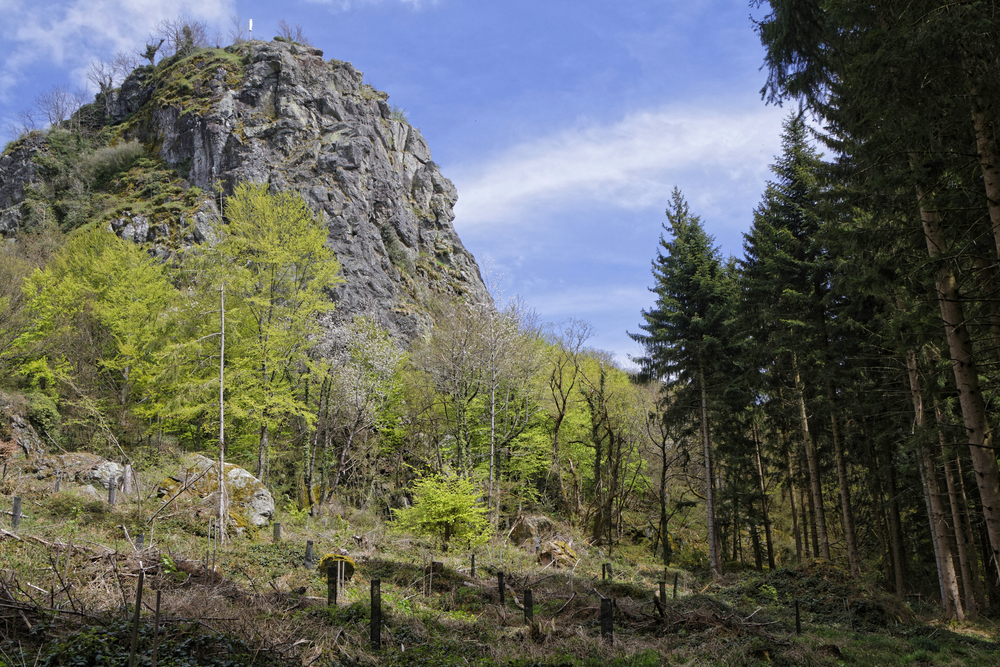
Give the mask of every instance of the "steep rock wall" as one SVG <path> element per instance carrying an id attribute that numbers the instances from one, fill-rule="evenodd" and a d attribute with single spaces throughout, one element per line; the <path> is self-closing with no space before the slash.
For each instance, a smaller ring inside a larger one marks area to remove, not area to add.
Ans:
<path id="1" fill-rule="evenodd" d="M 452 183 L 441 174 L 421 133 L 388 106 L 387 95 L 364 84 L 362 74 L 349 63 L 324 60 L 319 49 L 277 40 L 272 42 L 253 41 L 218 50 L 205 51 L 134 71 L 107 102 L 106 114 L 122 141 L 137 139 L 184 177 L 185 184 L 212 193 L 218 184 L 227 193 L 239 182 L 268 183 L 272 189 L 298 191 L 329 228 L 328 242 L 343 266 L 344 284 L 335 289 L 336 318 L 359 313 L 373 314 L 398 337 L 410 341 L 429 324 L 425 302 L 435 293 L 457 296 L 477 304 L 490 302 L 474 257 L 464 248 L 452 224 L 457 193 Z M 202 202 L 173 221 L 123 210 L 108 223 L 122 238 L 151 244 L 154 252 L 167 255 L 179 246 L 211 241 L 209 221 L 218 214 L 214 198 L 208 193 Z M 38 147 L 26 146 L 5 157 L 7 164 L 0 164 L 0 226 L 7 237 L 16 231 L 24 184 L 37 177 L 29 157 Z"/>

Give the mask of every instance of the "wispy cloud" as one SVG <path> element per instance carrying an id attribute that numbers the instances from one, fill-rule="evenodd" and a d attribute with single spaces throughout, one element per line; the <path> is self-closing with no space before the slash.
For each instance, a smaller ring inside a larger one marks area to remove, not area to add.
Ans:
<path id="1" fill-rule="evenodd" d="M 439 4 L 439 0 L 306 0 L 311 3 L 332 6 L 343 11 L 347 11 L 360 6 L 380 4 L 397 4 L 409 6 L 413 9 L 419 9 L 430 6 L 434 6 Z"/>
<path id="2" fill-rule="evenodd" d="M 734 182 L 753 181 L 755 185 L 764 178 L 777 147 L 783 113 L 773 108 L 726 112 L 669 108 L 632 114 L 612 125 L 584 125 L 514 147 L 484 164 L 451 166 L 449 174 L 459 187 L 460 197 L 456 212 L 463 226 L 515 219 L 519 212 L 542 205 L 589 202 L 628 209 L 659 207 L 675 183 L 692 171 L 714 174 L 717 189 L 729 189 Z"/>
<path id="3" fill-rule="evenodd" d="M 185 16 L 220 27 L 231 13 L 234 6 L 233 0 L 177 0 L 168 4 L 158 0 L 76 0 L 71 2 L 11 0 L 0 0 L 4 18 L 0 31 L 0 99 L 6 98 L 35 64 L 63 66 L 69 62 L 76 64 L 98 58 L 106 58 L 117 51 L 137 49 L 160 21 Z"/>

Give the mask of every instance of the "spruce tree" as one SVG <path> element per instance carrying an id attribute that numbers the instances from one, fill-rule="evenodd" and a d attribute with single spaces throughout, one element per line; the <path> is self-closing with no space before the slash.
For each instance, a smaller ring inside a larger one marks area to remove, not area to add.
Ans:
<path id="1" fill-rule="evenodd" d="M 679 190 L 675 188 L 667 212 L 668 224 L 664 225 L 667 236 L 661 235 L 660 246 L 652 267 L 655 284 L 650 290 L 656 295 L 656 303 L 651 309 L 642 311 L 641 333 L 629 335 L 646 349 L 644 356 L 635 359 L 645 376 L 663 381 L 670 398 L 670 409 L 697 418 L 704 457 L 706 492 L 706 508 L 710 566 L 714 577 L 722 573 L 716 523 L 715 479 L 710 419 L 710 407 L 717 394 L 719 377 L 726 369 L 725 352 L 727 327 L 733 298 L 733 282 L 724 270 L 718 249 L 713 246 L 713 238 L 706 233 L 698 216 L 692 215 Z"/>

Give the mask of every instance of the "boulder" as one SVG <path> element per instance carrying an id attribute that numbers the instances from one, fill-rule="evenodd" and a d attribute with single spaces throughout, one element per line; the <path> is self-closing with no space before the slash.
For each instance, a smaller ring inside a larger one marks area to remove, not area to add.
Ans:
<path id="1" fill-rule="evenodd" d="M 523 545 L 526 541 L 533 545 L 536 539 L 540 540 L 558 531 L 558 526 L 550 519 L 543 515 L 522 515 L 517 518 L 508 535 L 508 539 L 515 545 Z"/>
<path id="2" fill-rule="evenodd" d="M 39 480 L 48 478 L 58 474 L 65 479 L 74 481 L 80 484 L 99 483 L 105 490 L 110 489 L 112 484 L 120 484 L 124 470 L 120 464 L 105 459 L 97 455 L 84 452 L 76 452 L 40 458 L 36 460 L 30 468 Z"/>
<path id="3" fill-rule="evenodd" d="M 550 563 L 555 567 L 572 567 L 576 564 L 578 557 L 570 542 L 559 540 L 554 540 L 544 544 L 539 554 L 538 559 L 539 564 L 544 565 L 549 565 Z"/>
<path id="4" fill-rule="evenodd" d="M 273 519 L 275 508 L 273 497 L 263 483 L 246 470 L 227 462 L 224 466 L 226 492 L 230 503 L 229 514 L 231 520 L 239 527 L 259 527 L 267 525 Z M 160 496 L 172 495 L 191 482 L 183 494 L 189 494 L 217 506 L 218 500 L 218 474 L 206 470 L 211 467 L 217 471 L 217 462 L 199 454 L 192 454 L 182 460 L 178 474 L 167 479 L 160 483 L 158 491 Z"/>

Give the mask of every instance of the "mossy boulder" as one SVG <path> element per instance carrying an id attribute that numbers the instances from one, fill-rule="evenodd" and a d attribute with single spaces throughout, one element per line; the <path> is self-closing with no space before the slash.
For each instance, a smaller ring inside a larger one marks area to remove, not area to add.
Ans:
<path id="1" fill-rule="evenodd" d="M 336 567 L 338 563 L 343 563 L 343 568 L 344 579 L 349 581 L 353 576 L 355 569 L 355 563 L 353 559 L 346 555 L 335 553 L 327 553 L 320 561 L 316 569 L 322 573 L 326 573 L 327 569 L 331 567 Z"/>
<path id="2" fill-rule="evenodd" d="M 554 540 L 545 544 L 541 550 L 538 557 L 538 562 L 543 565 L 554 564 L 554 567 L 572 567 L 576 564 L 578 557 L 575 551 L 570 543 L 562 540 Z"/>
<path id="3" fill-rule="evenodd" d="M 273 518 L 275 509 L 273 497 L 263 483 L 246 470 L 233 464 L 224 463 L 226 492 L 229 502 L 229 517 L 239 527 L 259 527 L 267 525 Z M 199 454 L 191 454 L 182 459 L 178 474 L 161 481 L 158 491 L 160 496 L 172 495 L 187 486 L 183 493 L 200 498 L 206 503 L 218 505 L 219 482 L 217 462 Z"/>

